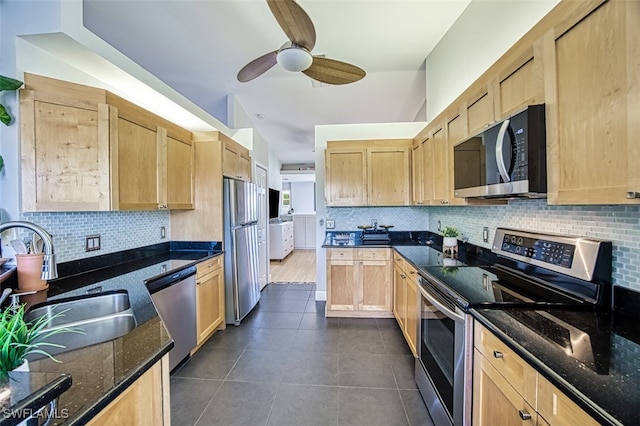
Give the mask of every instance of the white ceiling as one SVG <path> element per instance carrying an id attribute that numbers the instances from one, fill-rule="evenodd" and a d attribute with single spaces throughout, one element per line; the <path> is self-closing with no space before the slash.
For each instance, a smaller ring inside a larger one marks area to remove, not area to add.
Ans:
<path id="1" fill-rule="evenodd" d="M 287 39 L 264 0 L 146 0 L 126 1 L 84 0 L 84 26 L 229 127 L 239 126 L 228 113 L 230 100 L 236 99 L 246 112 L 257 132 L 269 143 L 269 147 L 283 164 L 314 163 L 314 125 L 326 124 L 374 123 L 422 121 L 425 117 L 417 117 L 426 99 L 424 59 L 472 0 L 302 0 L 298 2 L 310 16 L 316 28 L 317 41 L 312 53 L 355 64 L 368 72 L 364 79 L 351 85 L 313 87 L 312 80 L 300 73 L 292 73 L 276 67 L 249 83 L 238 83 L 236 73 L 249 61 L 281 46 Z"/>

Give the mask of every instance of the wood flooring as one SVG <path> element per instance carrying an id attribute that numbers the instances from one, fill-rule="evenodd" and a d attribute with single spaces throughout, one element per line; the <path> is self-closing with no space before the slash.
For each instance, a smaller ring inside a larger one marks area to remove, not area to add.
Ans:
<path id="1" fill-rule="evenodd" d="M 270 282 L 316 282 L 316 253 L 314 249 L 300 250 L 302 249 L 296 249 L 281 261 L 272 260 L 270 263 L 270 271 L 271 277 Z"/>

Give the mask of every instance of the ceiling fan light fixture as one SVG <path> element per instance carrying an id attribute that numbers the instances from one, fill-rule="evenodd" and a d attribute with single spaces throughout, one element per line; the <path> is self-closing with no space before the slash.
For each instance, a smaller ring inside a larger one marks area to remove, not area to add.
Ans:
<path id="1" fill-rule="evenodd" d="M 286 70 L 294 72 L 304 71 L 312 65 L 313 61 L 312 55 L 305 49 L 301 47 L 290 47 L 279 51 L 276 58 L 279 65 Z"/>

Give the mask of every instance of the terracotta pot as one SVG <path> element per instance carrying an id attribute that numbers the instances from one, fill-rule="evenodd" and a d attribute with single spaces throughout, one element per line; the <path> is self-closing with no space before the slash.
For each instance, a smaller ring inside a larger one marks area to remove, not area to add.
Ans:
<path id="1" fill-rule="evenodd" d="M 18 288 L 23 291 L 37 291 L 46 288 L 47 282 L 41 279 L 42 270 L 44 258 L 44 254 L 16 254 Z"/>

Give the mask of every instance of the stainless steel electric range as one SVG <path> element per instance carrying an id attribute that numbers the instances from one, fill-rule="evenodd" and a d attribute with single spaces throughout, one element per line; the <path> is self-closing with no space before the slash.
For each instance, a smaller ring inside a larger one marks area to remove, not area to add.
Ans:
<path id="1" fill-rule="evenodd" d="M 476 307 L 501 309 L 538 308 L 609 310 L 611 302 L 611 272 L 612 250 L 611 243 L 587 238 L 545 234 L 498 228 L 495 235 L 492 250 L 497 257 L 497 262 L 472 266 L 459 262 L 451 266 L 420 265 L 421 303 L 418 358 L 416 362 L 416 382 L 435 423 L 439 425 L 471 425 L 471 416 L 473 321 L 468 310 Z M 562 321 L 555 321 L 554 325 L 562 328 Z"/>

